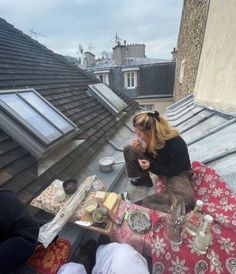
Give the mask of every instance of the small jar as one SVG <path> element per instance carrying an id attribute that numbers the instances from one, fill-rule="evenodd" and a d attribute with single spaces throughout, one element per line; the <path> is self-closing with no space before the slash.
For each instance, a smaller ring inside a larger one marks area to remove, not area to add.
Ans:
<path id="1" fill-rule="evenodd" d="M 53 186 L 55 190 L 63 189 L 63 181 L 62 181 L 58 179 L 57 179 L 53 182 Z"/>
<path id="2" fill-rule="evenodd" d="M 55 198 L 57 202 L 63 202 L 65 200 L 66 196 L 66 195 L 63 189 L 57 189 L 55 192 Z"/>

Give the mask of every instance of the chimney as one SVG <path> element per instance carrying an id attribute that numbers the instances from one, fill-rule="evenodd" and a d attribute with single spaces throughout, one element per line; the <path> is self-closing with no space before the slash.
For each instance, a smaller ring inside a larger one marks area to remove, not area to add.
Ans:
<path id="1" fill-rule="evenodd" d="M 172 61 L 176 61 L 177 56 L 177 52 L 176 48 L 173 48 L 173 51 L 171 52 L 172 56 Z"/>
<path id="2" fill-rule="evenodd" d="M 86 67 L 90 67 L 95 65 L 96 64 L 95 55 L 89 52 L 85 52 L 85 57 L 84 64 Z"/>
<path id="3" fill-rule="evenodd" d="M 133 57 L 146 58 L 145 51 L 145 45 L 143 44 L 138 44 L 137 43 L 133 44 L 127 45 L 127 57 Z"/>
<path id="4" fill-rule="evenodd" d="M 114 47 L 113 48 L 113 52 L 114 60 L 116 65 L 123 65 L 125 63 L 126 51 L 126 46 L 122 45 L 118 45 Z"/>

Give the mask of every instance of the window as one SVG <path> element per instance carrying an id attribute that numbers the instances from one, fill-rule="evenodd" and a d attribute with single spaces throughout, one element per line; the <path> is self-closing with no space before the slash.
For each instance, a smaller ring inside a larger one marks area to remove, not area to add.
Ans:
<path id="1" fill-rule="evenodd" d="M 133 89 L 137 87 L 137 72 L 138 68 L 134 69 L 136 68 L 129 69 L 131 68 L 127 69 L 122 69 L 122 70 L 124 73 L 124 82 L 125 88 L 129 89 Z"/>
<path id="2" fill-rule="evenodd" d="M 104 83 L 108 85 L 109 85 L 109 70 L 105 71 L 98 71 L 94 72 L 97 78 Z"/>
<path id="3" fill-rule="evenodd" d="M 179 82 L 182 83 L 183 83 L 184 72 L 185 68 L 185 60 L 184 58 L 181 62 L 180 71 Z"/>
<path id="4" fill-rule="evenodd" d="M 128 72 L 127 75 L 128 80 L 128 84 L 127 87 L 130 88 L 135 88 L 135 73 L 133 72 Z"/>
<path id="5" fill-rule="evenodd" d="M 1 91 L 0 94 L 1 124 L 2 128 L 10 135 L 29 150 L 31 151 L 34 156 L 41 157 L 43 154 L 49 147 L 60 139 L 74 131 L 77 127 L 52 105 L 33 89 L 28 89 L 24 90 L 15 90 Z"/>
<path id="6" fill-rule="evenodd" d="M 116 114 L 120 113 L 123 109 L 127 107 L 127 104 L 115 93 L 114 93 L 112 89 L 102 83 L 98 83 L 100 84 L 89 85 L 89 88 L 88 93 L 92 95 L 102 104 L 110 111 L 114 114 Z"/>
<path id="7" fill-rule="evenodd" d="M 145 110 L 148 111 L 152 111 L 154 108 L 154 104 L 140 104 L 140 107 Z"/>

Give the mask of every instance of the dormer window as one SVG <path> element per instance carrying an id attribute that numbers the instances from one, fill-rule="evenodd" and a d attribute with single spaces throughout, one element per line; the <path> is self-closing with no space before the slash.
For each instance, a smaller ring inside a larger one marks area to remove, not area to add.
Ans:
<path id="1" fill-rule="evenodd" d="M 129 68 L 125 69 L 122 69 L 122 72 L 124 72 L 124 84 L 125 88 L 130 89 L 135 89 L 137 86 L 137 73 L 139 69 L 140 68 Z"/>
<path id="2" fill-rule="evenodd" d="M 46 154 L 60 141 L 61 142 L 69 137 L 77 128 L 77 126 L 46 100 L 37 92 L 33 89 L 23 89 L 21 90 L 12 90 L 0 91 L 0 116 L 1 120 L 0 122 L 1 126 L 7 133 L 35 156 L 39 159 Z"/>
<path id="3" fill-rule="evenodd" d="M 107 70 L 103 70 L 105 71 L 95 71 L 94 74 L 95 74 L 97 79 L 98 79 L 102 82 L 108 85 L 109 85 L 109 72 L 111 71 Z"/>

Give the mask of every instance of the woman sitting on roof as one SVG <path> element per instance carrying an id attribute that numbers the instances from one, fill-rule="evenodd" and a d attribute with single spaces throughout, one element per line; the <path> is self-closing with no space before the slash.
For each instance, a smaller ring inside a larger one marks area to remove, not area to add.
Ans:
<path id="1" fill-rule="evenodd" d="M 160 194 L 154 194 L 145 198 L 145 199 L 137 203 L 149 208 L 165 212 L 169 210 L 174 195 L 179 200 L 184 200 L 186 207 L 191 207 L 194 205 L 195 201 L 191 177 L 191 166 L 187 146 L 184 140 L 180 137 L 177 129 L 170 127 L 167 120 L 166 120 L 156 111 L 154 112 L 141 112 L 135 115 L 133 119 L 133 126 L 136 133 L 137 137 L 132 140 L 132 145 L 126 146 L 124 149 L 124 154 L 128 175 L 131 179 L 131 184 L 137 186 L 143 186 L 152 187 L 153 185 L 152 181 L 149 175 L 149 171 L 157 175 L 165 176 L 165 186 L 166 190 Z"/>

